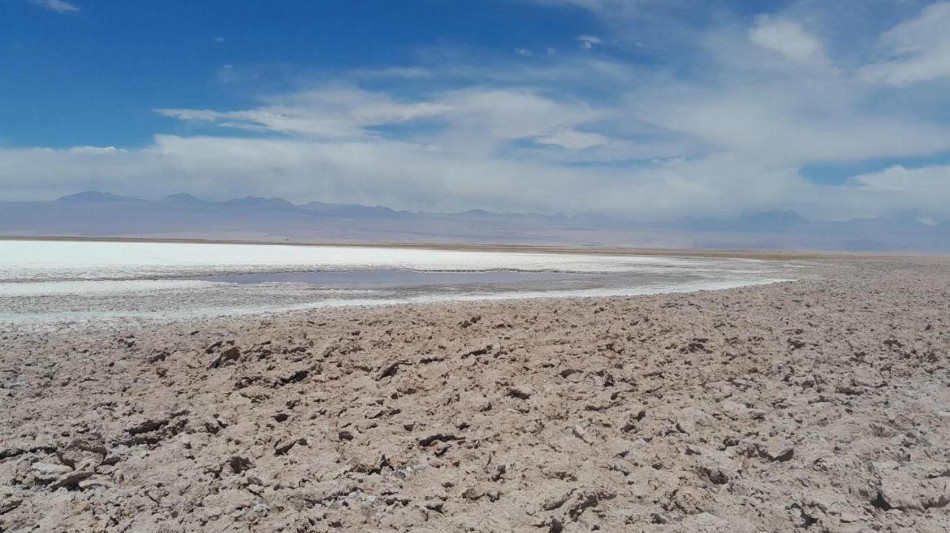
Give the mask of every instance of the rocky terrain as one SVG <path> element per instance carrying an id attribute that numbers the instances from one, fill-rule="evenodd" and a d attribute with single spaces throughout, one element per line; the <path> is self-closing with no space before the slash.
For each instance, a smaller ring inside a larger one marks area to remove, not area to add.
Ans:
<path id="1" fill-rule="evenodd" d="M 554 300 L 320 311 L 277 316 L 116 328 L 85 332 L 0 332 L 0 531 L 126 532 L 257 531 L 464 531 L 468 532 L 679 531 L 948 531 L 950 522 L 950 258 L 829 258 L 798 282 L 717 292 L 613 299 Z"/>

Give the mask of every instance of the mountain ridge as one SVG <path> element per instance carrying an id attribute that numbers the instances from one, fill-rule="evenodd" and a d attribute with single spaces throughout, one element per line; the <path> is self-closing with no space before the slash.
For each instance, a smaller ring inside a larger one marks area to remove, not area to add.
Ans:
<path id="1" fill-rule="evenodd" d="M 84 191 L 50 201 L 0 202 L 0 236 L 44 235 L 103 237 L 260 238 L 296 241 L 318 240 L 325 242 L 461 243 L 704 248 L 751 248 L 815 250 L 950 252 L 950 221 L 923 224 L 917 213 L 904 213 L 889 217 L 835 221 L 813 221 L 792 210 L 776 210 L 746 213 L 733 217 L 689 217 L 667 222 L 635 222 L 592 212 L 575 214 L 499 213 L 478 209 L 452 213 L 396 210 L 383 206 L 313 202 L 295 204 L 282 198 L 246 197 L 221 201 L 205 200 L 186 193 L 173 194 L 157 200 L 146 200 L 97 191 Z"/>

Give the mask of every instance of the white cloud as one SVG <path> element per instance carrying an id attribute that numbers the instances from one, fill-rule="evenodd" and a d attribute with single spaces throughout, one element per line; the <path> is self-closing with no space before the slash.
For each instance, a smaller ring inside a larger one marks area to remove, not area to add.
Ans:
<path id="1" fill-rule="evenodd" d="M 474 152 L 466 141 L 444 142 L 441 146 L 385 140 L 337 142 L 311 139 L 243 139 L 220 137 L 158 136 L 150 147 L 118 153 L 74 153 L 68 150 L 0 150 L 0 188 L 10 192 L 9 197 L 36 197 L 37 190 L 61 195 L 92 187 L 120 194 L 156 197 L 184 190 L 208 198 L 228 198 L 246 195 L 280 196 L 301 202 L 316 200 L 381 204 L 404 209 L 459 210 L 480 207 L 506 211 L 581 212 L 594 210 L 647 219 L 679 216 L 686 210 L 693 213 L 725 212 L 769 196 L 787 180 L 795 180 L 793 172 L 780 179 L 760 180 L 764 172 L 773 172 L 733 157 L 690 162 L 671 161 L 652 168 L 632 172 L 620 169 L 554 167 L 543 161 L 516 160 Z M 710 183 L 708 173 L 714 170 L 725 178 Z M 528 193 L 512 194 L 513 188 Z"/>
<path id="2" fill-rule="evenodd" d="M 582 102 L 559 102 L 539 95 L 532 89 L 464 89 L 439 93 L 426 100 L 397 102 L 385 93 L 371 92 L 352 87 L 314 90 L 270 99 L 268 105 L 246 110 L 219 112 L 211 110 L 165 109 L 156 110 L 162 115 L 190 122 L 205 122 L 231 128 L 323 137 L 329 139 L 364 139 L 377 137 L 374 128 L 426 121 L 434 122 L 446 136 L 458 135 L 490 146 L 500 142 L 519 139 L 548 139 L 541 144 L 555 144 L 566 147 L 588 147 L 605 142 L 605 136 L 570 132 L 571 127 L 599 120 L 603 113 Z"/>
<path id="3" fill-rule="evenodd" d="M 882 35 L 879 45 L 885 58 L 864 68 L 862 73 L 865 80 L 897 86 L 901 86 L 933 80 L 940 78 L 950 77 L 950 2 L 943 2 L 927 6 L 918 17 L 900 24 Z"/>
<path id="4" fill-rule="evenodd" d="M 610 139 L 603 135 L 595 133 L 581 132 L 571 129 L 565 129 L 546 136 L 537 138 L 536 142 L 540 144 L 549 145 L 554 145 L 573 150 L 580 150 L 590 148 L 608 143 Z"/>
<path id="5" fill-rule="evenodd" d="M 579 212 L 596 211 L 648 220 L 689 216 L 728 215 L 750 209 L 793 208 L 809 216 L 840 218 L 877 215 L 896 208 L 923 207 L 940 220 L 950 216 L 948 167 L 926 170 L 890 170 L 880 175 L 867 175 L 843 187 L 817 187 L 804 181 L 793 166 L 777 165 L 751 155 L 717 155 L 694 159 L 670 159 L 639 168 L 560 167 L 543 160 L 513 159 L 474 151 L 465 139 L 444 139 L 440 146 L 382 139 L 333 141 L 314 139 L 245 139 L 226 137 L 184 137 L 163 135 L 142 150 L 0 149 L 0 187 L 9 199 L 43 198 L 92 188 L 136 196 L 154 197 L 184 191 L 210 198 L 224 199 L 249 195 L 286 197 L 298 203 L 313 200 L 389 205 L 396 208 L 455 211 L 479 207 L 502 211 Z"/>
<path id="6" fill-rule="evenodd" d="M 563 128 L 595 121 L 601 116 L 600 112 L 581 102 L 559 102 L 542 96 L 533 90 L 517 89 L 477 89 L 446 93 L 440 101 L 445 102 L 453 111 L 451 119 L 453 127 L 470 132 L 485 132 L 497 139 L 525 139 L 549 135 Z"/>
<path id="7" fill-rule="evenodd" d="M 852 179 L 853 183 L 872 190 L 893 193 L 918 195 L 944 206 L 950 205 L 950 166 L 931 166 L 916 168 L 907 168 L 898 164 L 878 172 L 858 175 Z"/>
<path id="8" fill-rule="evenodd" d="M 792 21 L 777 19 L 767 16 L 759 16 L 749 34 L 750 40 L 757 45 L 780 53 L 789 59 L 800 63 L 804 63 L 821 56 L 822 44 L 818 39 L 808 33 L 797 23 Z"/>
<path id="9" fill-rule="evenodd" d="M 100 147 L 94 146 L 76 146 L 68 149 L 69 153 L 74 154 L 115 154 L 123 152 L 126 152 L 126 150 L 111 146 Z"/>
<path id="10" fill-rule="evenodd" d="M 442 104 L 424 102 L 412 103 L 399 102 L 382 93 L 374 93 L 351 87 L 340 87 L 315 90 L 270 99 L 261 107 L 245 110 L 219 112 L 212 110 L 172 109 L 157 109 L 158 114 L 186 121 L 214 123 L 221 126 L 252 131 L 269 131 L 281 133 L 314 135 L 329 137 L 359 137 L 366 134 L 365 128 L 375 126 L 400 123 L 437 116 L 448 112 L 449 108 Z"/>
<path id="11" fill-rule="evenodd" d="M 78 12 L 79 8 L 73 4 L 70 3 L 63 0 L 29 0 L 32 4 L 40 6 L 48 10 L 64 14 Z"/>
<path id="12" fill-rule="evenodd" d="M 861 196 L 865 201 L 865 207 L 876 213 L 882 210 L 908 210 L 936 215 L 943 220 L 948 220 L 948 212 L 950 204 L 950 166 L 932 166 L 912 168 L 896 165 L 878 172 L 863 174 L 852 178 L 851 183 L 855 189 L 860 189 Z"/>
<path id="13" fill-rule="evenodd" d="M 640 97 L 634 104 L 634 111 L 638 116 L 663 128 L 698 138 L 711 145 L 711 149 L 752 155 L 778 162 L 801 165 L 810 163 L 859 161 L 872 158 L 922 156 L 950 150 L 950 128 L 942 125 L 859 111 L 850 100 L 838 103 L 822 100 L 827 95 L 848 90 L 849 85 L 841 80 L 827 80 L 814 86 L 785 80 L 775 83 L 749 84 L 742 88 L 671 85 L 658 89 L 656 93 Z"/>
<path id="14" fill-rule="evenodd" d="M 578 36 L 578 40 L 582 49 L 588 50 L 592 49 L 596 45 L 602 44 L 602 40 L 595 36 L 586 35 Z"/>
<path id="15" fill-rule="evenodd" d="M 205 122 L 215 122 L 222 118 L 224 118 L 229 114 L 211 110 L 177 109 L 156 109 L 157 113 L 167 117 L 174 118 L 186 121 Z"/>
<path id="16" fill-rule="evenodd" d="M 657 5 L 673 3 L 678 0 L 534 0 L 537 4 L 553 6 L 567 6 L 585 9 L 598 14 L 615 17 L 632 17 L 644 11 L 653 8 Z"/>

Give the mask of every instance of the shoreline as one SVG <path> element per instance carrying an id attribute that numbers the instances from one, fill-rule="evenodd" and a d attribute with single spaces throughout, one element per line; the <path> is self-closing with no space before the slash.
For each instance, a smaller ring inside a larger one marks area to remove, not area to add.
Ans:
<path id="1" fill-rule="evenodd" d="M 289 319 L 312 313 L 333 312 L 357 312 L 382 309 L 401 308 L 417 310 L 437 310 L 443 306 L 478 305 L 516 305 L 521 302 L 548 301 L 555 305 L 569 305 L 591 300 L 608 301 L 655 296 L 697 294 L 726 291 L 797 282 L 799 279 L 776 279 L 752 282 L 740 285 L 710 288 L 681 288 L 665 290 L 629 289 L 629 293 L 605 294 L 586 294 L 576 291 L 571 294 L 518 293 L 460 297 L 443 296 L 417 297 L 402 299 L 373 299 L 335 300 L 327 302 L 315 302 L 276 308 L 235 308 L 211 314 L 206 311 L 197 311 L 193 313 L 174 316 L 145 311 L 131 312 L 118 312 L 104 316 L 90 312 L 90 316 L 82 317 L 71 314 L 48 321 L 38 320 L 34 317 L 17 320 L 22 314 L 12 312 L 9 319 L 0 316 L 0 325 L 6 325 L 16 328 L 25 328 L 24 332 L 49 331 L 62 328 L 85 333 L 110 330 L 114 332 L 117 321 L 133 321 L 132 329 L 166 326 L 179 326 L 184 323 L 196 320 L 211 321 L 238 320 L 274 320 Z M 39 315 L 47 313 L 32 313 Z"/>

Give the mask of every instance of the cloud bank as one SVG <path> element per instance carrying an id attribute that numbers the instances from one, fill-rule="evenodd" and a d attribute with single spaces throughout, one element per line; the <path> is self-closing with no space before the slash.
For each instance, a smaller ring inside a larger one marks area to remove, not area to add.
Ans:
<path id="1" fill-rule="evenodd" d="M 944 111 L 950 103 L 950 2 L 926 5 L 867 39 L 868 46 L 846 46 L 821 20 L 824 14 L 816 3 L 796 3 L 776 12 L 747 14 L 717 11 L 712 23 L 685 24 L 676 14 L 676 4 L 611 0 L 538 1 L 549 9 L 585 9 L 603 24 L 578 38 L 576 51 L 556 54 L 478 53 L 385 68 L 340 70 L 311 81 L 304 88 L 258 97 L 256 104 L 236 109 L 169 109 L 156 102 L 156 113 L 169 119 L 169 133 L 157 132 L 152 143 L 144 147 L 0 148 L 0 189 L 6 199 L 41 199 L 92 188 L 151 198 L 182 191 L 217 199 L 246 195 L 281 196 L 300 203 L 313 200 L 386 205 L 398 209 L 459 210 L 475 208 L 569 214 L 593 211 L 636 220 L 725 215 L 769 209 L 791 209 L 818 219 L 845 219 L 911 211 L 929 219 L 950 221 L 950 117 Z M 669 22 L 677 42 L 633 42 L 622 32 L 644 18 Z M 846 178 L 822 179 L 826 169 L 854 168 Z M 241 66 L 234 65 L 227 76 L 238 76 Z"/>

